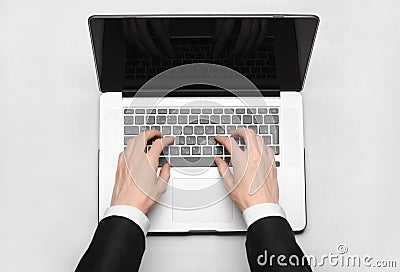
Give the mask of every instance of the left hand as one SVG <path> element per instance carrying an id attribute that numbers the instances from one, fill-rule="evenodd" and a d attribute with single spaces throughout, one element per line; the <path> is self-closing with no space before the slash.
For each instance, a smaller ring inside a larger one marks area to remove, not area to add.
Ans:
<path id="1" fill-rule="evenodd" d="M 120 205 L 129 205 L 137 208 L 145 214 L 149 212 L 161 196 L 166 190 L 170 175 L 170 164 L 166 163 L 161 169 L 159 176 L 157 175 L 157 171 L 159 160 L 159 156 L 164 148 L 174 141 L 174 137 L 161 138 L 162 136 L 161 132 L 153 130 L 141 133 L 129 141 L 125 151 L 120 153 L 118 162 L 118 166 L 116 174 L 115 183 L 111 202 L 111 206 Z M 152 146 L 146 155 L 144 149 L 148 141 L 157 137 Z"/>

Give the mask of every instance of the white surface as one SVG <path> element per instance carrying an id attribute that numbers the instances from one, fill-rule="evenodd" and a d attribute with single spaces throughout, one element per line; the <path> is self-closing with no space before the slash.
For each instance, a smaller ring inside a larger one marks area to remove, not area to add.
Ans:
<path id="1" fill-rule="evenodd" d="M 319 256 L 336 250 L 337 243 L 346 243 L 351 254 L 367 254 L 384 259 L 399 259 L 400 245 L 400 221 L 397 209 L 400 203 L 398 169 L 400 146 L 399 100 L 400 22 L 397 18 L 400 5 L 399 1 L 351 1 L 347 0 L 325 1 L 196 1 L 75 1 L 2 1 L 0 5 L 1 40 L 0 45 L 0 242 L 0 271 L 72 271 L 87 246 L 96 227 L 97 197 L 98 95 L 87 25 L 87 16 L 99 13 L 183 13 L 255 12 L 278 13 L 315 13 L 321 17 L 321 24 L 304 93 L 307 182 L 308 224 L 305 232 L 296 239 L 307 253 Z M 147 248 L 141 267 L 141 271 L 248 271 L 244 245 L 244 237 L 191 236 L 187 237 L 147 237 Z M 313 271 L 362 271 L 365 269 L 322 267 Z M 371 269 L 371 271 L 395 271 L 396 269 Z"/>

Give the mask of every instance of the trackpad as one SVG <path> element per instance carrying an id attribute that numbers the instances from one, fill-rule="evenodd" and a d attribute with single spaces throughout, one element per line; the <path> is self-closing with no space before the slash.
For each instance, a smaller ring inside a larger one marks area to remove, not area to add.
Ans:
<path id="1" fill-rule="evenodd" d="M 173 184 L 172 198 L 173 206 L 173 221 L 180 223 L 199 223 L 222 222 L 228 222 L 233 221 L 233 203 L 229 196 L 220 179 L 206 178 L 176 178 L 172 180 Z"/>

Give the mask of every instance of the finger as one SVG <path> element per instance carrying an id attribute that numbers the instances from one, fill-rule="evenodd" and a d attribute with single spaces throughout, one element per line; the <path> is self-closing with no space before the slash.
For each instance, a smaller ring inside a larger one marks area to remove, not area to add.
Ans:
<path id="1" fill-rule="evenodd" d="M 224 49 L 226 44 L 228 40 L 231 36 L 233 29 L 235 21 L 234 19 L 225 19 L 222 28 L 217 39 L 215 46 L 213 50 L 213 55 L 214 57 L 218 57 Z"/>
<path id="2" fill-rule="evenodd" d="M 254 19 L 252 22 L 250 36 L 247 43 L 244 48 L 243 53 L 244 57 L 245 56 L 251 51 L 254 49 L 255 41 L 256 41 L 259 30 L 260 26 L 259 28 L 260 20 L 258 19 Z"/>
<path id="3" fill-rule="evenodd" d="M 132 46 L 133 46 L 137 49 L 143 54 L 147 57 L 151 57 L 151 55 L 150 54 L 142 44 L 139 37 L 136 25 L 136 20 L 134 19 L 128 19 L 126 24 L 127 30 L 126 28 L 127 33 L 127 37 L 128 36 Z"/>
<path id="4" fill-rule="evenodd" d="M 224 21 L 224 19 L 217 19 L 215 25 L 215 29 L 214 34 L 212 38 L 212 41 L 215 42 L 220 34 Z"/>
<path id="5" fill-rule="evenodd" d="M 257 39 L 254 46 L 254 50 L 256 50 L 261 46 L 264 41 L 265 37 L 267 33 L 267 21 L 266 19 L 262 19 L 260 23 L 260 28 Z"/>
<path id="6" fill-rule="evenodd" d="M 161 132 L 156 130 L 150 130 L 148 131 L 142 132 L 137 135 L 135 141 L 135 151 L 138 151 L 138 149 L 143 151 L 147 144 L 147 142 L 156 137 L 159 138 L 162 136 Z"/>
<path id="7" fill-rule="evenodd" d="M 241 151 L 242 151 L 239 147 L 237 143 L 232 137 L 222 136 L 215 136 L 214 139 L 225 147 L 230 154 L 232 154 L 232 153 L 240 150 Z"/>
<path id="8" fill-rule="evenodd" d="M 138 19 L 137 22 L 138 32 L 140 40 L 146 47 L 152 56 L 160 59 L 164 56 L 163 55 L 159 49 L 157 48 L 152 39 L 148 31 L 147 25 L 145 19 Z"/>
<path id="9" fill-rule="evenodd" d="M 152 27 L 153 30 L 155 34 L 158 39 L 164 50 L 169 56 L 173 56 L 174 52 L 172 46 L 170 42 L 170 38 L 168 34 L 165 30 L 164 24 L 162 23 L 161 19 L 154 19 L 150 20 Z"/>
<path id="10" fill-rule="evenodd" d="M 248 151 L 250 152 L 256 148 L 258 144 L 255 136 L 256 136 L 255 132 L 251 129 L 243 128 L 239 128 L 232 132 L 232 137 L 242 137 L 244 140 Z"/>
<path id="11" fill-rule="evenodd" d="M 175 138 L 176 137 L 164 137 L 166 138 L 161 138 L 156 140 L 152 145 L 149 151 L 148 150 L 148 155 L 152 157 L 159 157 L 165 147 L 173 143 Z"/>
<path id="12" fill-rule="evenodd" d="M 159 181 L 163 183 L 167 183 L 169 182 L 170 174 L 170 169 L 171 165 L 169 163 L 165 163 L 162 167 L 159 174 L 158 181 Z"/>
<path id="13" fill-rule="evenodd" d="M 234 47 L 231 52 L 232 55 L 235 56 L 239 56 L 243 51 L 250 34 L 252 23 L 251 19 L 243 19 L 241 24 L 241 28 L 236 41 Z"/>
<path id="14" fill-rule="evenodd" d="M 260 135 L 256 135 L 256 138 L 258 146 L 260 149 L 261 150 L 263 150 L 266 145 L 265 144 L 261 136 Z"/>
<path id="15" fill-rule="evenodd" d="M 215 159 L 215 163 L 218 169 L 220 175 L 224 183 L 225 188 L 230 192 L 234 187 L 234 180 L 233 175 L 229 169 L 229 167 L 227 163 L 221 158 L 220 157 L 216 157 Z"/>

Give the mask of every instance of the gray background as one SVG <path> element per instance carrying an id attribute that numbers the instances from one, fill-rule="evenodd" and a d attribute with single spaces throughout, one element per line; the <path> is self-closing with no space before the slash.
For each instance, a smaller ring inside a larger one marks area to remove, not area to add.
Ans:
<path id="1" fill-rule="evenodd" d="M 321 24 L 304 92 L 307 181 L 308 227 L 297 239 L 306 253 L 318 255 L 335 253 L 338 243 L 345 243 L 352 254 L 368 254 L 380 259 L 396 259 L 400 267 L 399 175 L 398 168 L 400 145 L 399 99 L 400 23 L 397 19 L 400 3 L 394 0 L 368 1 L 364 0 L 310 1 L 217 1 L 213 0 L 193 1 L 49 1 L 0 1 L 0 248 L 0 271 L 72 271 L 88 244 L 96 227 L 97 201 L 97 162 L 99 98 L 86 18 L 92 14 L 165 13 L 313 13 L 321 16 Z M 244 237 L 191 236 L 187 237 L 147 237 L 147 248 L 141 267 L 141 271 L 248 271 L 244 245 Z M 314 271 L 363 271 L 364 269 L 333 268 L 325 266 Z"/>

